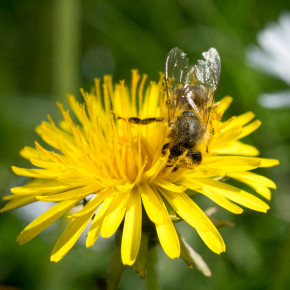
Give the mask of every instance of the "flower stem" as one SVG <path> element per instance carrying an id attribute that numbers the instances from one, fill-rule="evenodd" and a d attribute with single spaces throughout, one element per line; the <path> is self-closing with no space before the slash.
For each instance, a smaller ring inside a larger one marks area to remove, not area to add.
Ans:
<path id="1" fill-rule="evenodd" d="M 148 254 L 147 277 L 146 275 L 146 288 L 152 290 L 159 290 L 161 289 L 158 282 L 157 267 L 157 251 L 156 246 L 151 248 Z"/>
<path id="2" fill-rule="evenodd" d="M 125 268 L 121 260 L 121 251 L 120 247 L 117 247 L 112 257 L 109 265 L 106 279 L 107 285 L 107 290 L 113 290 L 117 289 L 120 279 Z"/>

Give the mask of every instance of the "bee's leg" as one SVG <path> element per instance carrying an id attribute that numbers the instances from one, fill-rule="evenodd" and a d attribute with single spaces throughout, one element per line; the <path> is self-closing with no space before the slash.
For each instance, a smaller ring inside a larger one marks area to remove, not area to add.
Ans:
<path id="1" fill-rule="evenodd" d="M 169 149 L 170 143 L 166 143 L 165 145 L 164 143 L 162 150 L 162 154 L 165 154 L 166 153 L 166 149 Z"/>
<path id="2" fill-rule="evenodd" d="M 144 125 L 149 124 L 155 122 L 162 122 L 166 119 L 162 118 L 148 118 L 142 119 L 135 117 L 132 117 L 128 118 L 128 120 L 130 123 L 136 124 L 140 124 Z"/>
<path id="3" fill-rule="evenodd" d="M 202 159 L 202 153 L 200 152 L 187 152 L 186 157 L 187 157 L 191 160 L 193 164 L 199 165 L 201 163 Z M 180 148 L 181 147 L 175 145 L 171 148 L 170 149 L 170 158 L 176 158 L 183 154 L 185 151 L 184 149 Z M 165 143 L 164 147 L 166 145 Z"/>
<path id="4" fill-rule="evenodd" d="M 209 152 L 209 144 L 212 137 L 215 133 L 215 131 L 213 127 L 211 130 L 211 135 L 209 141 L 207 142 L 206 151 L 208 154 Z"/>
<path id="5" fill-rule="evenodd" d="M 202 156 L 201 152 L 189 152 L 185 155 L 188 157 L 189 157 L 194 164 L 198 165 L 200 164 L 202 160 Z"/>
<path id="6" fill-rule="evenodd" d="M 171 147 L 170 150 L 170 154 L 169 158 L 177 158 L 184 153 L 185 150 L 181 149 L 179 146 L 175 145 Z M 163 145 L 165 146 L 168 144 Z M 169 147 L 169 144 L 168 145 Z"/>

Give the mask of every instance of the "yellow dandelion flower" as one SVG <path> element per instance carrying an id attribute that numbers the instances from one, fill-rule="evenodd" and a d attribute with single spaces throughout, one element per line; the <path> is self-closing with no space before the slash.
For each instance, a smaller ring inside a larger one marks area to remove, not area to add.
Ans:
<path id="1" fill-rule="evenodd" d="M 236 214 L 240 214 L 243 210 L 239 205 L 264 213 L 270 208 L 265 202 L 250 193 L 220 181 L 225 177 L 235 179 L 249 186 L 266 199 L 270 199 L 270 188 L 275 188 L 275 184 L 267 178 L 250 171 L 259 167 L 270 167 L 278 164 L 277 160 L 254 157 L 259 153 L 255 147 L 243 143 L 239 140 L 260 127 L 260 121 L 251 121 L 255 115 L 250 112 L 223 122 L 221 118 L 233 99 L 227 97 L 216 103 L 210 117 L 214 133 L 203 155 L 202 162 L 191 168 L 179 167 L 182 157 L 169 166 L 169 151 L 162 149 L 168 137 L 168 124 L 164 122 L 152 122 L 146 125 L 129 122 L 127 118 L 164 118 L 167 113 L 162 76 L 159 83 L 150 82 L 149 86 L 145 86 L 146 75 L 141 78 L 137 71 L 133 71 L 131 87 L 127 87 L 123 81 L 113 86 L 111 76 L 105 76 L 102 86 L 100 80 L 95 80 L 95 89 L 93 93 L 82 92 L 85 103 L 81 105 L 72 95 L 68 96 L 73 116 L 59 104 L 63 119 L 58 127 L 49 116 L 47 122 L 43 122 L 36 130 L 40 136 L 53 150 L 48 150 L 36 142 L 35 148 L 25 147 L 20 154 L 36 167 L 31 169 L 11 167 L 15 174 L 32 178 L 26 185 L 12 188 L 10 195 L 3 198 L 9 202 L 0 210 L 4 212 L 36 201 L 56 203 L 52 207 L 31 222 L 20 234 L 16 240 L 21 244 L 28 242 L 55 221 L 67 213 L 70 222 L 53 249 L 51 260 L 56 262 L 63 258 L 76 242 L 86 227 L 90 224 L 86 240 L 86 246 L 91 247 L 99 237 L 107 238 L 113 235 L 118 229 L 122 229 L 121 254 L 123 264 L 132 265 L 135 261 L 139 250 L 142 232 L 145 226 L 155 227 L 160 244 L 167 255 L 172 259 L 180 256 L 180 240 L 169 212 L 175 211 L 178 216 L 194 228 L 207 246 L 214 252 L 219 254 L 225 250 L 225 244 L 216 227 L 190 196 L 194 193 L 203 194 L 220 206 Z M 69 210 L 83 202 L 83 208 L 70 215 Z"/>

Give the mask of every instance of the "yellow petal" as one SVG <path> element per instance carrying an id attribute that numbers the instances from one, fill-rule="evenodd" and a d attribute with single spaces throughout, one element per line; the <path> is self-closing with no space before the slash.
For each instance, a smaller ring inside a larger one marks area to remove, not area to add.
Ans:
<path id="1" fill-rule="evenodd" d="M 69 201 L 65 201 L 58 203 L 49 209 L 34 220 L 18 235 L 17 240 L 18 244 L 23 244 L 31 240 L 46 228 L 54 222 L 59 218 L 66 212 L 74 206 L 80 201 L 78 200 L 67 200 Z"/>
<path id="2" fill-rule="evenodd" d="M 55 161 L 51 161 L 35 159 L 31 158 L 30 160 L 31 164 L 37 167 L 45 169 L 51 172 L 55 172 L 56 173 L 55 176 L 57 176 L 57 175 L 67 169 L 66 168 L 63 164 Z"/>
<path id="3" fill-rule="evenodd" d="M 160 179 L 156 180 L 154 182 L 155 185 L 167 190 L 168 190 L 172 192 L 179 193 L 184 192 L 185 189 L 186 191 L 186 188 L 182 186 L 175 185 L 175 184 L 166 180 Z"/>
<path id="4" fill-rule="evenodd" d="M 233 123 L 237 124 L 244 125 L 250 122 L 255 116 L 256 115 L 252 112 L 250 111 L 245 113 L 244 113 L 236 117 L 233 121 Z"/>
<path id="5" fill-rule="evenodd" d="M 134 183 L 127 182 L 127 183 L 119 185 L 117 184 L 115 187 L 117 191 L 123 192 L 127 192 L 131 190 L 134 186 Z"/>
<path id="6" fill-rule="evenodd" d="M 214 252 L 218 254 L 225 251 L 225 244 L 221 236 L 215 227 L 213 227 L 212 230 L 204 232 L 204 231 L 197 230 L 197 231 L 199 235 L 207 246 Z"/>
<path id="7" fill-rule="evenodd" d="M 271 199 L 271 190 L 267 187 L 263 186 L 259 184 L 257 184 L 254 182 L 246 181 L 248 182 L 244 182 L 251 187 L 259 194 L 265 198 L 269 200 Z"/>
<path id="8" fill-rule="evenodd" d="M 48 202 L 52 202 L 61 201 L 69 199 L 75 199 L 80 198 L 80 199 L 85 197 L 89 195 L 90 194 L 94 193 L 94 191 L 91 186 L 86 186 L 82 187 L 74 189 L 60 193 L 51 195 L 37 196 L 37 200 Z"/>
<path id="9" fill-rule="evenodd" d="M 102 204 L 101 204 L 94 217 L 87 236 L 86 243 L 86 247 L 91 247 L 95 242 L 99 236 L 104 218 L 107 211 L 113 199 L 113 196 L 110 196 L 106 198 L 105 199 Z"/>
<path id="10" fill-rule="evenodd" d="M 76 218 L 87 214 L 93 210 L 96 210 L 106 197 L 108 191 L 107 190 L 103 190 L 90 199 L 81 210 L 73 214 L 68 216 L 68 218 Z"/>
<path id="11" fill-rule="evenodd" d="M 155 178 L 158 174 L 164 167 L 165 166 L 168 159 L 169 153 L 169 151 L 165 156 L 161 157 L 156 161 L 154 165 L 150 167 L 150 169 L 146 171 L 143 175 L 143 178 L 147 179 L 151 181 L 155 179 Z"/>
<path id="12" fill-rule="evenodd" d="M 234 127 L 230 126 L 234 122 L 231 122 L 230 125 L 226 126 L 225 128 L 221 130 L 220 134 L 215 137 L 215 135 L 214 134 L 213 141 L 211 141 L 215 144 L 210 146 L 214 147 L 216 146 L 220 147 L 222 143 L 223 145 L 223 146 L 229 142 L 238 138 L 238 136 L 242 133 L 242 129 L 240 125 L 236 124 Z M 217 138 L 217 140 L 214 139 Z"/>
<path id="13" fill-rule="evenodd" d="M 69 101 L 70 106 L 74 113 L 77 117 L 80 122 L 83 123 L 83 118 L 82 111 L 80 103 L 76 101 L 76 99 L 74 95 L 69 95 L 71 94 L 67 95 L 67 97 Z"/>
<path id="14" fill-rule="evenodd" d="M 231 202 L 229 200 L 218 193 L 212 188 L 210 187 L 204 187 L 203 190 L 198 191 L 203 194 L 220 206 L 233 213 L 237 214 L 241 214 L 243 211 L 243 209 Z"/>
<path id="15" fill-rule="evenodd" d="M 14 166 L 12 166 L 12 171 L 17 175 L 29 177 L 34 178 L 56 178 L 57 176 L 58 175 L 54 172 L 51 172 L 47 170 L 43 169 L 29 169 L 21 168 Z"/>
<path id="16" fill-rule="evenodd" d="M 175 179 L 177 184 L 183 183 L 183 180 L 189 181 L 190 180 L 194 180 L 194 178 L 199 177 L 213 177 L 220 176 L 222 172 L 219 168 L 212 168 L 206 165 L 201 164 L 195 168 L 194 167 L 194 171 L 190 170 L 191 171 L 186 171 L 182 172 L 180 169 L 181 173 L 176 177 L 179 177 Z M 174 172 L 170 175 L 172 175 L 176 172 Z M 171 178 L 171 177 L 172 176 L 168 177 Z"/>
<path id="17" fill-rule="evenodd" d="M 26 159 L 35 158 L 40 158 L 41 155 L 39 151 L 38 152 L 35 148 L 27 146 L 26 146 L 20 151 L 20 155 L 24 158 Z"/>
<path id="18" fill-rule="evenodd" d="M 226 172 L 245 171 L 254 169 L 260 166 L 261 166 L 261 159 L 259 158 L 251 157 L 229 156 L 212 156 L 214 157 L 209 157 L 203 162 L 203 166 L 209 166 L 212 168 L 219 168 Z"/>
<path id="19" fill-rule="evenodd" d="M 103 217 L 99 219 L 93 219 L 90 229 L 87 236 L 86 242 L 86 246 L 87 248 L 93 246 L 94 244 L 98 238 L 100 234 L 101 230 L 102 224 L 104 217 Z"/>
<path id="20" fill-rule="evenodd" d="M 199 182 L 195 182 L 195 178 L 196 178 L 195 176 L 190 174 L 191 175 L 186 175 L 179 180 L 178 183 L 183 186 L 187 189 L 188 188 L 192 190 L 196 190 L 200 188 L 201 186 Z M 202 176 L 198 176 L 196 177 L 200 177 Z"/>
<path id="21" fill-rule="evenodd" d="M 141 194 L 142 201 L 146 212 L 151 221 L 156 224 L 163 224 L 167 221 L 168 217 L 168 214 L 162 199 L 157 191 L 151 188 L 152 187 L 145 182 L 138 189 L 140 194 Z"/>
<path id="22" fill-rule="evenodd" d="M 12 194 L 11 195 L 7 195 L 2 197 L 3 202 L 4 201 L 7 201 L 17 199 L 21 198 L 20 199 L 25 198 L 23 197 L 20 198 L 19 196 Z"/>
<path id="23" fill-rule="evenodd" d="M 261 124 L 262 124 L 260 120 L 256 120 L 254 121 L 248 125 L 244 127 L 243 126 L 243 130 L 240 136 L 239 135 L 239 139 L 240 139 L 250 134 L 259 128 Z"/>
<path id="24" fill-rule="evenodd" d="M 0 211 L 0 213 L 20 207 L 33 202 L 36 201 L 36 197 L 34 196 L 20 196 L 8 195 L 3 198 L 4 200 L 8 200 L 9 197 L 10 201 L 6 204 L 5 205 Z"/>
<path id="25" fill-rule="evenodd" d="M 228 176 L 246 184 L 253 188 L 254 190 L 269 200 L 271 199 L 271 192 L 268 188 L 268 187 L 273 188 L 275 189 L 276 187 L 275 183 L 271 180 L 261 175 L 256 174 L 251 172 L 237 172 L 235 173 L 230 173 Z"/>
<path id="26" fill-rule="evenodd" d="M 229 173 L 229 177 L 239 180 L 243 182 L 247 180 L 255 182 L 264 186 L 276 189 L 276 185 L 273 181 L 266 177 L 252 172 L 242 171 L 244 172 L 241 172 Z"/>
<path id="27" fill-rule="evenodd" d="M 224 113 L 230 105 L 232 102 L 233 98 L 228 96 L 225 97 L 218 102 L 218 106 L 217 106 L 216 110 L 219 115 Z"/>
<path id="28" fill-rule="evenodd" d="M 72 189 L 73 187 L 74 186 L 69 186 L 61 183 L 55 180 L 47 179 L 35 179 L 25 185 L 18 187 L 11 188 L 11 192 L 14 194 L 19 195 L 31 195 L 50 194 L 54 194 Z"/>
<path id="29" fill-rule="evenodd" d="M 169 218 L 165 224 L 156 224 L 156 229 L 159 240 L 160 243 L 165 253 L 172 259 L 176 258 L 180 256 L 180 247 L 179 238 L 177 234 L 176 230 L 173 224 Z"/>
<path id="30" fill-rule="evenodd" d="M 121 192 L 116 195 L 112 201 L 107 211 L 106 212 L 103 222 L 101 231 L 101 235 L 103 238 L 107 238 L 114 234 L 115 232 L 118 228 L 122 221 L 124 217 L 130 195 L 130 191 L 128 192 Z"/>
<path id="31" fill-rule="evenodd" d="M 211 223 L 209 219 L 205 214 L 195 203 L 187 194 L 183 193 L 176 193 L 168 191 L 163 189 L 159 189 L 160 191 L 168 201 L 177 213 L 189 224 L 193 227 L 202 230 L 206 231 L 210 229 L 211 227 Z"/>
<path id="32" fill-rule="evenodd" d="M 259 167 L 270 167 L 274 166 L 279 165 L 279 160 L 274 159 L 260 158 L 259 157 L 260 163 Z"/>
<path id="33" fill-rule="evenodd" d="M 160 100 L 160 86 L 156 83 L 151 82 L 149 87 L 147 90 L 146 95 L 146 99 L 142 107 L 142 115 L 145 116 L 156 116 L 156 108 L 158 108 L 158 104 Z"/>
<path id="34" fill-rule="evenodd" d="M 204 187 L 208 190 L 212 190 L 228 199 L 249 208 L 258 211 L 262 212 L 266 212 L 269 208 L 269 206 L 264 202 L 258 198 L 253 195 L 246 192 L 235 187 L 219 181 L 208 178 L 198 178 L 197 182 L 198 181 L 199 181 L 204 184 Z"/>
<path id="35" fill-rule="evenodd" d="M 122 261 L 124 265 L 132 265 L 135 261 L 138 254 L 140 244 L 141 236 L 142 211 L 140 194 L 136 191 L 132 191 L 129 200 L 125 217 L 123 232 L 121 246 L 121 253 Z"/>
<path id="36" fill-rule="evenodd" d="M 93 214 L 93 212 L 90 213 L 84 216 L 72 220 L 63 233 L 57 242 L 52 252 L 52 254 L 50 260 L 53 262 L 57 262 L 63 258 L 67 253 L 74 245 L 86 227 L 90 220 Z"/>
<path id="37" fill-rule="evenodd" d="M 211 153 L 220 154 L 239 155 L 251 156 L 255 156 L 259 155 L 259 151 L 253 146 L 246 144 L 243 143 L 238 141 L 233 141 L 235 142 L 230 142 L 225 146 L 212 148 L 210 151 Z"/>
<path id="38" fill-rule="evenodd" d="M 130 103 L 129 99 L 130 93 L 129 95 L 128 88 L 124 86 L 124 81 L 119 82 L 121 83 L 115 85 L 115 88 L 114 93 L 112 97 L 112 99 L 114 111 L 117 115 L 126 118 L 131 116 L 130 111 Z"/>

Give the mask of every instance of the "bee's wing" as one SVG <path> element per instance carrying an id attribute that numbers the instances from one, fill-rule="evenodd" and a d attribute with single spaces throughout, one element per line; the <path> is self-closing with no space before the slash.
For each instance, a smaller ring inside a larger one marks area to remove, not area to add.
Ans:
<path id="1" fill-rule="evenodd" d="M 169 119 L 173 118 L 183 102 L 183 97 L 179 92 L 184 86 L 186 77 L 190 69 L 188 65 L 188 59 L 185 53 L 181 49 L 177 48 L 173 48 L 168 54 L 165 65 L 165 79 L 167 94 L 167 101 L 169 113 Z"/>
<path id="2" fill-rule="evenodd" d="M 207 123 L 211 107 L 218 84 L 220 75 L 221 64 L 219 55 L 215 48 L 211 48 L 206 52 L 202 53 L 204 60 L 198 60 L 197 65 L 189 65 L 187 56 L 180 48 L 173 48 L 169 53 L 166 60 L 165 71 L 165 79 L 168 99 L 169 119 L 174 117 L 175 114 L 180 110 L 191 109 L 201 118 Z"/>

